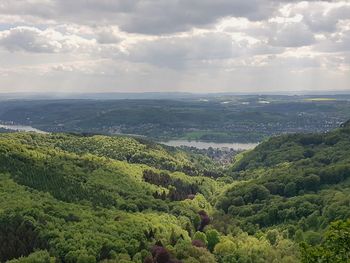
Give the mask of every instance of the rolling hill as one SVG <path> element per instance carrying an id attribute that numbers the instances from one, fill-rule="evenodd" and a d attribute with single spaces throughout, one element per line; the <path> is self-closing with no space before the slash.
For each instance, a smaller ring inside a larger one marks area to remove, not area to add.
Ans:
<path id="1" fill-rule="evenodd" d="M 220 263 L 243 262 L 307 262 L 346 262 L 349 258 L 350 198 L 350 127 L 345 123 L 341 128 L 323 134 L 294 134 L 272 137 L 251 151 L 245 152 L 236 157 L 229 167 L 222 167 L 204 155 L 191 153 L 175 148 L 163 146 L 143 140 L 121 136 L 87 136 L 68 134 L 0 133 L 0 262 L 151 262 Z M 220 170 L 219 178 L 208 177 L 208 171 Z"/>

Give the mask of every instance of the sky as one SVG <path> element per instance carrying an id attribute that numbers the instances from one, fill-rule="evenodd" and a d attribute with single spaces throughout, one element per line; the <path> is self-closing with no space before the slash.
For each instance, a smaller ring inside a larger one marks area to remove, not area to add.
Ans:
<path id="1" fill-rule="evenodd" d="M 167 92 L 171 91 L 188 92 L 270 92 L 350 90 L 350 1 L 244 0 L 0 0 L 0 92 Z"/>

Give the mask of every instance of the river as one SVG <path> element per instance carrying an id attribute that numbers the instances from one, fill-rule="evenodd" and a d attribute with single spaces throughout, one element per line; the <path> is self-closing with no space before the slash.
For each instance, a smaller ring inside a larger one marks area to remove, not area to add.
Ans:
<path id="1" fill-rule="evenodd" d="M 11 130 L 18 131 L 31 132 L 35 132 L 45 134 L 48 133 L 37 129 L 30 126 L 20 125 L 12 125 L 4 124 L 0 124 L 0 128 Z"/>
<path id="2" fill-rule="evenodd" d="M 178 140 L 172 140 L 165 142 L 161 142 L 159 143 L 174 147 L 183 146 L 194 147 L 200 149 L 207 149 L 211 147 L 215 149 L 216 148 L 227 148 L 235 150 L 247 150 L 255 148 L 258 144 L 256 143 L 222 143 L 208 142 L 198 141 Z M 41 130 L 31 127 L 32 126 L 18 125 L 0 124 L 0 128 L 17 131 L 34 132 L 45 134 L 48 133 Z"/>
<path id="3" fill-rule="evenodd" d="M 211 147 L 214 148 L 230 148 L 236 150 L 247 150 L 255 148 L 258 144 L 259 143 L 222 143 L 208 142 L 198 141 L 178 140 L 169 140 L 171 141 L 164 142 L 160 142 L 161 144 L 165 144 L 165 145 L 177 147 L 178 146 L 183 146 L 194 147 L 200 149 L 207 149 Z"/>

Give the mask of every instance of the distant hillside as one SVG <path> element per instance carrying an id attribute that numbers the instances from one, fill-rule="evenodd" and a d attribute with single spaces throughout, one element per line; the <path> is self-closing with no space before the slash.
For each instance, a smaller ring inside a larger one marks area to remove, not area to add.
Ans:
<path id="1" fill-rule="evenodd" d="M 259 142 L 271 136 L 287 133 L 304 132 L 324 132 L 339 126 L 345 120 L 350 118 L 350 102 L 344 98 L 335 96 L 330 98 L 320 96 L 316 98 L 305 96 L 252 96 L 241 96 L 223 95 L 217 97 L 213 96 L 188 99 L 178 99 L 174 96 L 170 99 L 137 99 L 109 100 L 70 99 L 60 100 L 23 100 L 5 101 L 0 104 L 0 122 L 13 122 L 24 125 L 29 125 L 42 130 L 52 132 L 67 132 L 105 134 L 109 135 L 120 134 L 138 134 L 161 141 L 172 139 L 185 139 L 221 142 Z"/>
<path id="2" fill-rule="evenodd" d="M 146 164 L 152 167 L 172 171 L 181 171 L 191 175 L 209 174 L 214 175 L 220 172 L 216 164 L 209 158 L 203 155 L 186 152 L 175 148 L 161 145 L 144 139 L 121 136 L 113 136 L 113 137 L 98 135 L 60 134 L 50 134 L 46 135 L 33 133 L 18 133 L 16 136 L 3 134 L 1 138 L 11 138 L 30 145 L 52 147 L 80 155 L 89 154 L 113 159 L 130 163 Z"/>

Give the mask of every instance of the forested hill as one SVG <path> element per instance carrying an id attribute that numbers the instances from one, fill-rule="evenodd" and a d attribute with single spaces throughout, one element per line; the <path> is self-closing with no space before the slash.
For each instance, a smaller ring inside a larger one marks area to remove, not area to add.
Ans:
<path id="1" fill-rule="evenodd" d="M 221 96 L 200 97 L 191 99 L 178 99 L 174 97 L 170 100 L 161 99 L 127 100 L 68 100 L 16 100 L 0 101 L 0 122 L 28 125 L 41 130 L 51 132 L 84 132 L 106 134 L 138 134 L 161 141 L 166 141 L 172 139 L 187 139 L 214 142 L 258 142 L 268 137 L 289 132 L 304 132 L 327 131 L 336 127 L 350 117 L 350 95 L 316 98 L 308 96 L 251 95 L 231 96 L 222 94 Z"/>
<path id="2" fill-rule="evenodd" d="M 112 137 L 99 135 L 59 134 L 29 134 L 23 133 L 18 134 L 14 137 L 10 135 L 7 138 L 16 140 L 29 145 L 44 147 L 49 147 L 59 149 L 79 155 L 92 154 L 97 156 L 110 158 L 115 160 L 124 161 L 131 163 L 146 164 L 155 168 L 163 169 L 171 171 L 179 171 L 184 172 L 189 175 L 197 175 L 201 174 L 218 176 L 220 171 L 217 168 L 215 163 L 211 159 L 204 155 L 191 153 L 171 147 L 161 145 L 145 139 L 135 137 L 117 136 Z M 5 133 L 2 138 L 6 138 Z"/>
<path id="3" fill-rule="evenodd" d="M 350 127 L 345 126 L 326 134 L 286 135 L 272 138 L 258 146 L 255 150 L 238 155 L 230 168 L 222 167 L 205 156 L 128 137 L 82 136 L 66 134 L 0 133 L 0 262 L 115 262 L 161 263 L 182 262 L 186 263 L 277 262 L 348 262 L 349 253 L 350 203 Z"/>

